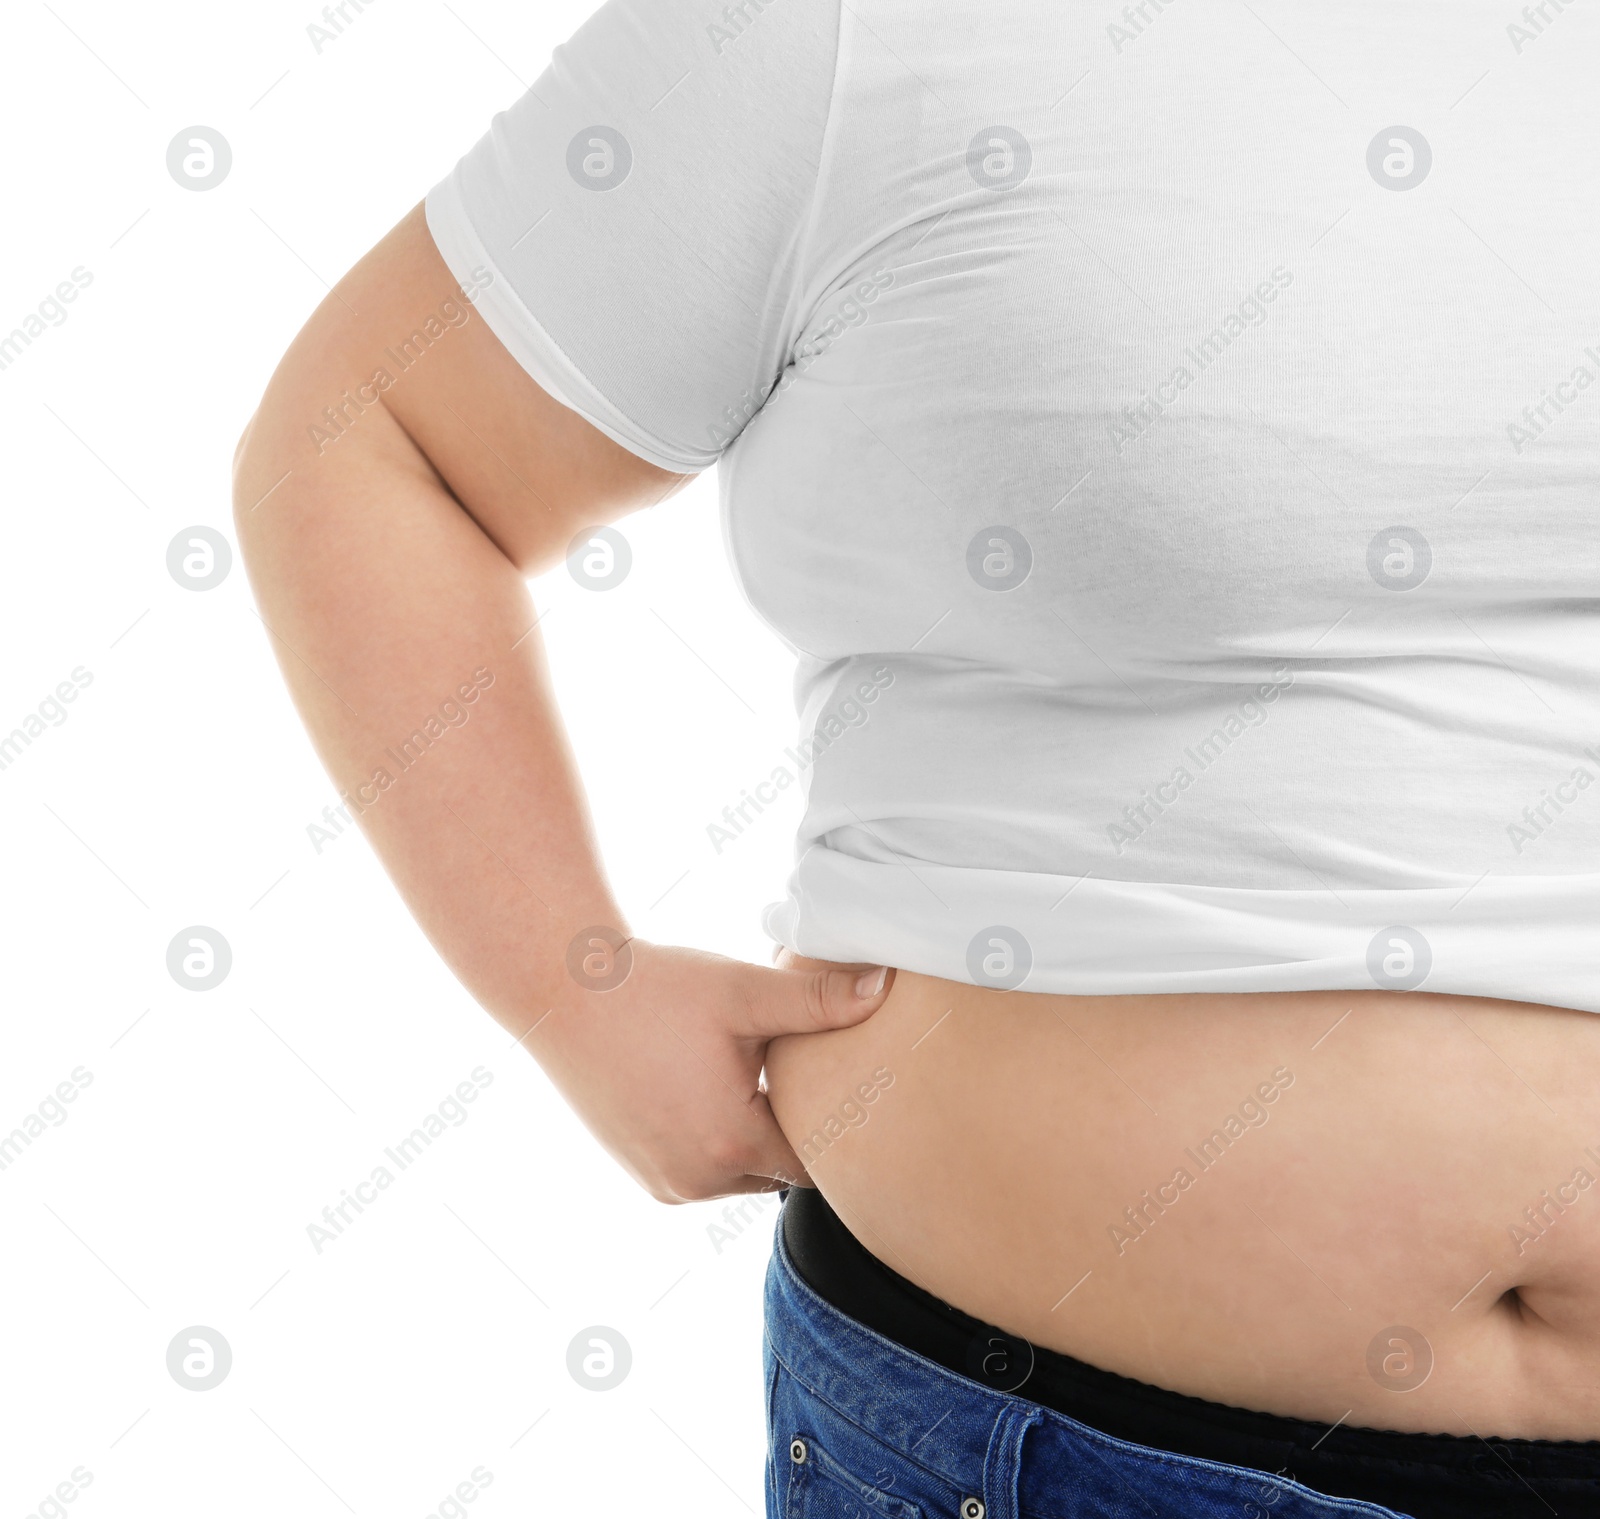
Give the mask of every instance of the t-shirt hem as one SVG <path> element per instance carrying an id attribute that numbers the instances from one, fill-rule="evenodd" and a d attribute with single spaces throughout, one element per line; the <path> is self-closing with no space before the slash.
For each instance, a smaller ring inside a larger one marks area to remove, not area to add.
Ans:
<path id="1" fill-rule="evenodd" d="M 966 984 L 997 985 L 976 971 L 1001 928 L 1019 937 L 1012 958 L 1029 962 L 1013 989 L 1056 994 L 1102 995 L 1369 990 L 1440 992 L 1600 1012 L 1600 874 L 1489 878 L 1465 885 L 1296 891 L 1200 886 L 949 867 L 921 862 L 883 863 L 812 845 L 800 856 L 785 900 L 766 907 L 762 919 L 767 935 L 800 955 L 848 963 L 882 964 Z"/>

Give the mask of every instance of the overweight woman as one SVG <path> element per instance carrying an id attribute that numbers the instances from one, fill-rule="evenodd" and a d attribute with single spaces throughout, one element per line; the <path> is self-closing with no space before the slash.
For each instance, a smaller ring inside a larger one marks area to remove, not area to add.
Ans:
<path id="1" fill-rule="evenodd" d="M 767 1286 L 768 1509 L 791 1518 L 1600 1514 L 1600 307 L 1592 261 L 1600 205 L 1599 16 L 1584 9 L 1429 3 L 1260 5 L 828 0 L 609 0 L 465 156 L 321 304 L 282 360 L 237 453 L 237 526 L 265 619 L 315 744 L 426 933 L 483 1006 L 520 1037 L 604 1146 L 663 1202 L 785 1188 Z M 634 938 L 603 874 L 524 580 L 571 557 L 577 574 L 607 575 L 613 528 L 715 463 L 732 572 L 754 609 L 794 651 L 804 814 L 786 897 L 764 913 L 777 963 L 761 967 Z M 458 692 L 474 717 L 399 785 L 385 751 Z"/>

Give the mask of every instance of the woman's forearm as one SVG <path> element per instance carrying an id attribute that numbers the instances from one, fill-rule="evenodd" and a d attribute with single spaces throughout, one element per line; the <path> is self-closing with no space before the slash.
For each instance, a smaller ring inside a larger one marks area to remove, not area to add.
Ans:
<path id="1" fill-rule="evenodd" d="M 597 863 L 590 822 L 566 739 L 556 715 L 533 607 L 521 574 L 462 507 L 403 428 L 380 403 L 319 451 L 308 435 L 329 384 L 341 388 L 339 365 L 296 346 L 276 375 L 240 449 L 235 470 L 235 514 L 241 548 L 264 620 L 296 705 L 350 815 L 358 820 L 416 917 L 465 985 L 504 1025 L 521 1035 L 562 994 L 566 945 L 586 925 L 622 923 Z"/>

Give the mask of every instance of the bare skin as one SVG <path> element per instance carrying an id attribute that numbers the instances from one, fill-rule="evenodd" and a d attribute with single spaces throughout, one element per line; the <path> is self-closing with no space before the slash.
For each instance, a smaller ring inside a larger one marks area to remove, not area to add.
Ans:
<path id="1" fill-rule="evenodd" d="M 659 502 L 686 480 L 646 464 L 542 392 L 469 308 L 415 209 L 350 273 L 308 321 L 275 373 L 235 456 L 235 514 L 241 548 L 288 685 L 324 762 L 424 930 L 467 988 L 537 1058 L 598 1139 L 654 1197 L 673 1202 L 815 1182 L 871 1251 L 929 1290 L 1014 1334 L 1156 1384 L 1258 1409 L 1385 1428 L 1581 1439 L 1600 1436 L 1600 1021 L 1571 1011 L 1417 993 L 1078 998 L 1002 993 L 877 968 L 794 961 L 770 968 L 631 939 L 629 974 L 609 991 L 585 982 L 615 958 L 587 929 L 630 935 L 601 869 L 581 788 L 553 700 L 526 577 L 559 562 L 576 533 Z M 472 713 L 403 774 L 382 776 L 385 755 L 450 699 Z M 1406 1391 L 1408 1353 L 1379 1334 L 1400 1325 L 1421 1333 L 1434 1363 L 1426 1381 Z M 394 383 L 371 385 L 386 355 L 432 317 L 435 333 Z"/>
<path id="2" fill-rule="evenodd" d="M 926 1290 L 1011 1333 L 1128 1376 L 1215 1401 L 1358 1427 L 1575 1440 L 1600 1438 L 1600 1022 L 1593 1014 L 1478 998 L 1374 992 L 1072 998 L 994 991 L 898 972 L 887 1004 L 867 1023 L 843 1032 L 773 1041 L 766 1058 L 772 1106 L 816 1184 L 866 1247 Z M 1431 1349 L 1432 1372 L 1412 1388 L 1407 1348 L 1381 1333 L 1397 1325 L 1420 1332 Z M 828 1132 L 827 1121 L 874 1071 L 894 1079 Z M 1381 1338 L 1374 1375 L 1367 1352 Z"/>

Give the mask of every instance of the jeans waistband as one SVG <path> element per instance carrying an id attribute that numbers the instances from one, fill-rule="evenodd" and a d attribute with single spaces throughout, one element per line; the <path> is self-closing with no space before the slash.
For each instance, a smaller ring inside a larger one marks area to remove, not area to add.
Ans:
<path id="1" fill-rule="evenodd" d="M 990 1389 L 928 1360 L 851 1318 L 819 1296 L 799 1274 L 785 1243 L 780 1212 L 765 1289 L 767 1349 L 781 1367 L 832 1410 L 958 1492 L 981 1491 L 985 1519 L 1008 1519 L 1060 1511 L 1060 1472 L 1092 1472 L 1110 1490 L 1129 1483 L 1155 1497 L 1189 1494 L 1195 1504 L 1157 1512 L 1229 1513 L 1258 1488 L 1265 1495 L 1251 1512 L 1287 1519 L 1313 1515 L 1397 1519 L 1397 1511 L 1361 1500 L 1330 1498 L 1286 1477 L 1128 1443 L 1016 1395 Z"/>

